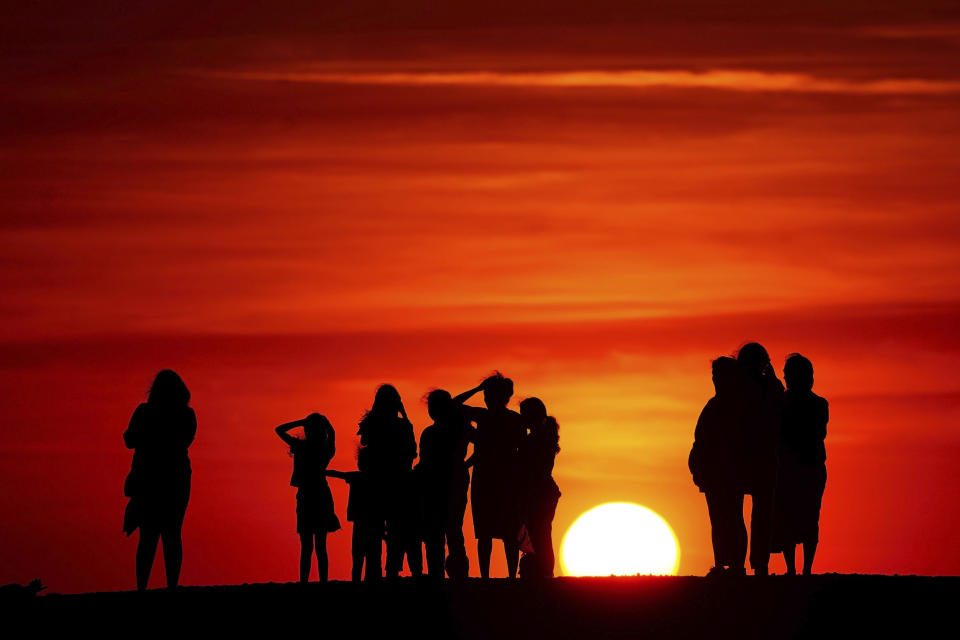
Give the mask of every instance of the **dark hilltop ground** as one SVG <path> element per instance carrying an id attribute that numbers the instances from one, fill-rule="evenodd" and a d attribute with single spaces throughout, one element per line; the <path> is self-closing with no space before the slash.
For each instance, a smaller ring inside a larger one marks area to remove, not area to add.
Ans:
<path id="1" fill-rule="evenodd" d="M 782 576 L 720 580 L 691 577 L 561 578 L 542 584 L 503 580 L 436 583 L 406 579 L 369 585 L 333 582 L 326 585 L 268 584 L 182 588 L 178 591 L 122 592 L 68 595 L 6 596 L 0 603 L 8 631 L 24 624 L 30 636 L 47 637 L 53 633 L 92 633 L 99 638 L 264 636 L 365 638 L 432 637 L 499 639 L 610 638 L 820 638 L 955 637 L 960 577 L 881 576 L 828 574 L 810 578 Z"/>

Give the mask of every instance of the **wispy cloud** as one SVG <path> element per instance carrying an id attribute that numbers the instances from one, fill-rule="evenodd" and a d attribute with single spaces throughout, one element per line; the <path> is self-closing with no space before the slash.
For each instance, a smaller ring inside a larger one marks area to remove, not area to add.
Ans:
<path id="1" fill-rule="evenodd" d="M 491 86 L 529 88 L 553 87 L 564 88 L 622 88 L 627 89 L 653 87 L 700 88 L 755 92 L 831 93 L 884 95 L 907 94 L 960 94 L 960 81 L 913 78 L 891 78 L 862 81 L 822 77 L 804 73 L 767 72 L 754 70 L 719 69 L 702 72 L 683 70 L 635 70 L 584 70 L 517 72 L 484 71 L 436 72 L 357 72 L 269 71 L 192 71 L 205 76 L 249 81 L 362 85 L 437 86 Z"/>

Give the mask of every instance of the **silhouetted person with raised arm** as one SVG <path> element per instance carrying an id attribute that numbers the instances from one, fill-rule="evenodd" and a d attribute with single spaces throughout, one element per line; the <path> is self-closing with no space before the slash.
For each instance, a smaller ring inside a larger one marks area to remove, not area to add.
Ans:
<path id="1" fill-rule="evenodd" d="M 554 417 L 548 415 L 545 405 L 539 398 L 531 397 L 520 402 L 520 416 L 526 433 L 519 447 L 519 466 L 523 481 L 523 503 L 522 514 L 534 553 L 525 553 L 520 562 L 520 572 L 523 577 L 540 578 L 552 577 L 554 573 L 555 558 L 552 535 L 552 524 L 561 493 L 552 475 L 556 456 L 559 452 L 559 425 Z"/>
<path id="2" fill-rule="evenodd" d="M 519 446 L 524 434 L 519 414 L 506 407 L 513 394 L 513 381 L 497 372 L 483 381 L 480 385 L 457 396 L 454 400 L 458 405 L 478 392 L 483 390 L 486 408 L 463 406 L 464 416 L 477 426 L 473 432 L 474 453 L 469 462 L 474 468 L 471 489 L 471 501 L 475 535 L 478 541 L 478 559 L 481 577 L 488 578 L 493 538 L 503 539 L 509 578 L 516 578 L 519 555 L 518 538 L 521 526 L 518 508 L 519 481 L 517 468 Z"/>
<path id="3" fill-rule="evenodd" d="M 123 436 L 126 447 L 134 450 L 132 466 L 125 483 L 125 493 L 130 499 L 125 514 L 123 531 L 129 536 L 139 527 L 140 533 L 136 556 L 137 589 L 142 591 L 147 588 L 158 542 L 162 538 L 165 569 L 168 587 L 172 589 L 178 585 L 183 556 L 181 532 L 190 493 L 192 471 L 187 451 L 196 436 L 197 424 L 194 410 L 189 406 L 190 392 L 177 373 L 171 370 L 162 370 L 155 377 L 146 401 L 137 407 Z"/>
<path id="4" fill-rule="evenodd" d="M 326 471 L 327 476 L 343 479 L 349 486 L 347 518 L 353 525 L 351 544 L 352 565 L 351 580 L 358 583 L 364 576 L 364 565 L 366 565 L 366 581 L 374 581 L 382 577 L 381 554 L 385 523 L 382 513 L 377 507 L 375 491 L 369 466 L 369 450 L 362 448 L 357 451 L 358 471 L 346 472 L 331 470 Z"/>
<path id="5" fill-rule="evenodd" d="M 776 376 L 765 348 L 757 343 L 749 343 L 740 348 L 737 359 L 743 369 L 744 381 L 744 424 L 746 443 L 746 491 L 752 498 L 750 533 L 750 563 L 755 575 L 767 576 L 773 535 L 776 481 L 777 477 L 777 450 L 783 412 L 784 394 L 783 385 Z"/>
<path id="6" fill-rule="evenodd" d="M 747 549 L 747 534 L 743 519 L 744 481 L 743 470 L 746 452 L 743 416 L 743 370 L 735 358 L 721 357 L 712 362 L 712 378 L 716 393 L 704 406 L 696 425 L 693 445 L 688 462 L 694 482 L 705 496 L 710 520 L 714 562 L 708 576 L 731 575 L 743 575 Z"/>
<path id="7" fill-rule="evenodd" d="M 420 440 L 420 459 L 416 469 L 420 482 L 424 503 L 423 533 L 428 573 L 432 578 L 443 578 L 445 568 L 450 578 L 467 578 L 468 565 L 462 528 L 466 508 L 469 473 L 465 462 L 470 436 L 467 425 L 459 405 L 455 404 L 448 391 L 437 389 L 430 392 L 427 399 L 428 413 L 434 422 L 422 432 Z M 450 551 L 445 565 L 445 547 Z"/>
<path id="8" fill-rule="evenodd" d="M 776 501 L 777 522 L 776 551 L 783 552 L 788 575 L 796 575 L 796 544 L 803 544 L 803 573 L 810 576 L 819 539 L 819 517 L 826 480 L 826 454 L 824 442 L 829 418 L 828 401 L 813 392 L 814 376 L 812 362 L 800 354 L 792 354 L 787 358 L 784 368 L 784 378 L 787 386 L 780 440 L 778 478 Z"/>
<path id="9" fill-rule="evenodd" d="M 422 575 L 422 550 L 419 535 L 419 499 L 412 474 L 412 464 L 417 455 L 417 445 L 412 425 L 408 419 L 399 393 L 393 385 L 385 384 L 378 387 L 373 404 L 359 424 L 360 444 L 367 449 L 377 505 L 386 527 L 387 543 L 386 574 L 390 579 L 399 576 L 405 555 L 412 576 Z"/>
<path id="10" fill-rule="evenodd" d="M 332 495 L 326 479 L 326 468 L 335 453 L 335 432 L 329 420 L 319 413 L 312 413 L 305 418 L 277 426 L 275 430 L 279 437 L 289 446 L 293 461 L 293 471 L 289 485 L 297 488 L 297 530 L 301 543 L 299 580 L 304 584 L 308 582 L 314 552 L 317 558 L 318 579 L 321 583 L 328 580 L 328 558 L 326 546 L 327 534 L 340 529 L 340 523 L 335 513 Z M 301 439 L 290 435 L 291 430 L 302 426 L 305 438 Z"/>

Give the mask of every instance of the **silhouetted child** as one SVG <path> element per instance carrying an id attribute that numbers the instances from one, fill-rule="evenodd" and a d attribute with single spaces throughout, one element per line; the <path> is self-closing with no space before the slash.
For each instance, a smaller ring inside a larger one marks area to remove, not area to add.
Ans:
<path id="1" fill-rule="evenodd" d="M 819 517 L 826 479 L 826 455 L 824 442 L 829 418 L 828 402 L 812 391 L 814 379 L 812 363 L 801 354 L 791 354 L 786 361 L 784 371 L 786 385 L 785 406 L 780 440 L 778 482 L 776 496 L 777 530 L 774 550 L 783 552 L 788 574 L 796 575 L 795 549 L 797 544 L 803 544 L 803 573 L 810 576 L 819 539 Z"/>
<path id="2" fill-rule="evenodd" d="M 463 415 L 477 426 L 471 431 L 474 444 L 474 452 L 470 460 L 474 468 L 471 489 L 471 501 L 475 535 L 477 539 L 478 559 L 481 577 L 488 578 L 493 538 L 500 538 L 503 542 L 509 578 L 516 578 L 519 556 L 519 536 L 521 528 L 518 500 L 519 487 L 518 452 L 524 433 L 519 413 L 506 408 L 514 392 L 513 381 L 498 372 L 483 381 L 480 385 L 455 397 L 453 402 L 460 404 L 479 391 L 483 391 L 486 408 L 462 406 Z"/>
<path id="3" fill-rule="evenodd" d="M 297 529 L 301 542 L 300 567 L 300 583 L 308 583 L 311 566 L 312 556 L 316 552 L 319 581 L 326 582 L 328 575 L 328 559 L 326 547 L 326 534 L 340 529 L 340 523 L 335 513 L 333 499 L 326 478 L 325 470 L 335 452 L 335 432 L 328 419 L 321 414 L 313 413 L 303 419 L 276 426 L 276 433 L 289 446 L 293 461 L 293 473 L 289 484 L 297 488 Z M 287 433 L 297 427 L 303 427 L 305 439 L 299 439 Z"/>
<path id="4" fill-rule="evenodd" d="M 374 581 L 382 577 L 381 557 L 384 534 L 384 520 L 378 517 L 378 511 L 374 502 L 376 498 L 371 475 L 368 469 L 368 451 L 362 447 L 357 454 L 358 471 L 346 472 L 331 470 L 326 471 L 327 476 L 342 479 L 349 485 L 349 493 L 347 511 L 347 518 L 353 525 L 351 547 L 352 561 L 351 578 L 355 583 L 364 578 L 364 565 L 366 564 L 366 581 Z"/>
<path id="5" fill-rule="evenodd" d="M 533 551 L 524 554 L 520 561 L 520 576 L 527 578 L 547 578 L 553 576 L 555 561 L 552 536 L 552 524 L 561 493 L 552 475 L 556 456 L 559 452 L 559 425 L 554 417 L 548 415 L 544 404 L 539 398 L 531 397 L 520 402 L 520 413 L 525 429 L 529 430 L 522 441 L 519 451 L 520 468 L 524 481 L 522 513 Z"/>
<path id="6" fill-rule="evenodd" d="M 758 343 L 747 343 L 738 350 L 737 359 L 743 373 L 744 387 L 743 404 L 743 422 L 746 441 L 745 477 L 746 493 L 751 494 L 750 542 L 749 561 L 755 575 L 764 576 L 768 574 L 769 558 L 772 550 L 775 522 L 775 492 L 777 480 L 777 452 L 784 407 L 784 387 L 776 376 L 766 349 Z"/>
<path id="7" fill-rule="evenodd" d="M 441 579 L 444 574 L 444 547 L 450 551 L 446 561 L 446 572 L 452 578 L 465 578 L 469 572 L 462 528 L 466 507 L 469 476 L 465 461 L 469 440 L 467 425 L 459 407 L 454 404 L 449 392 L 438 388 L 427 395 L 428 413 L 434 422 L 422 432 L 420 442 L 420 461 L 415 470 L 419 478 L 424 503 L 423 538 L 426 549 L 428 575 Z"/>
<path id="8" fill-rule="evenodd" d="M 422 548 L 419 531 L 420 517 L 420 501 L 411 466 L 417 455 L 417 444 L 412 425 L 407 416 L 399 392 L 392 385 L 384 384 L 377 388 L 373 404 L 359 423 L 360 444 L 368 453 L 368 465 L 376 498 L 373 503 L 385 523 L 387 553 L 384 573 L 389 578 L 399 577 L 405 556 L 412 576 L 422 575 Z"/>
<path id="9" fill-rule="evenodd" d="M 712 377 L 716 394 L 707 402 L 700 415 L 695 430 L 694 443 L 687 462 L 695 484 L 705 494 L 711 526 L 714 566 L 708 575 L 714 576 L 726 573 L 742 576 L 746 557 L 747 535 L 743 517 L 744 481 L 743 467 L 746 449 L 743 421 L 743 380 L 741 367 L 734 358 L 720 357 L 712 362 Z"/>

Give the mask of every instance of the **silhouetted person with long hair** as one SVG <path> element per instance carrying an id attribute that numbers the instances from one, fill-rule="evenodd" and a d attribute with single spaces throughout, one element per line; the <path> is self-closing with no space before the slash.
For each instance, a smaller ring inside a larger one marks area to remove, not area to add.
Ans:
<path id="1" fill-rule="evenodd" d="M 712 378 L 716 393 L 704 406 L 696 425 L 693 446 L 690 453 L 688 463 L 694 482 L 706 498 L 711 527 L 714 564 L 708 575 L 717 576 L 722 574 L 743 575 L 747 548 L 747 534 L 743 519 L 745 443 L 743 416 L 743 384 L 742 368 L 734 358 L 720 357 L 712 362 Z"/>
<path id="2" fill-rule="evenodd" d="M 132 466 L 125 483 L 125 494 L 130 498 L 124 518 L 124 532 L 129 536 L 139 527 L 140 533 L 136 556 L 137 589 L 142 591 L 147 588 L 158 542 L 162 538 L 165 569 L 168 587 L 172 589 L 177 586 L 183 558 L 181 532 L 190 493 L 192 472 L 187 450 L 195 438 L 197 427 L 195 412 L 189 405 L 190 393 L 178 374 L 171 370 L 162 370 L 155 377 L 146 401 L 137 407 L 123 436 L 126 447 L 134 450 Z"/>
<path id="3" fill-rule="evenodd" d="M 746 441 L 746 491 L 752 498 L 750 533 L 750 564 L 756 576 L 767 576 L 773 535 L 776 481 L 777 477 L 777 450 L 783 413 L 784 387 L 776 376 L 765 348 L 757 343 L 749 343 L 740 348 L 737 359 L 743 369 L 744 381 L 744 425 Z"/>
<path id="4" fill-rule="evenodd" d="M 470 435 L 459 405 L 455 404 L 448 391 L 437 389 L 430 392 L 427 399 L 428 413 L 434 422 L 422 432 L 420 440 L 420 459 L 416 469 L 420 482 L 424 503 L 423 540 L 425 545 L 428 574 L 435 578 L 443 578 L 445 566 L 450 578 L 466 578 L 469 571 L 462 528 L 466 508 L 469 473 L 465 461 Z M 445 547 L 450 551 L 445 565 Z"/>
<path id="5" fill-rule="evenodd" d="M 369 450 L 362 448 L 357 451 L 358 471 L 346 472 L 331 470 L 326 471 L 327 476 L 343 479 L 349 486 L 347 513 L 347 520 L 353 523 L 351 546 L 352 563 L 351 580 L 358 583 L 364 576 L 364 565 L 366 565 L 366 581 L 375 581 L 382 576 L 381 554 L 385 523 L 382 512 L 377 508 L 375 490 L 371 473 L 369 469 Z"/>
<path id="6" fill-rule="evenodd" d="M 518 452 L 524 433 L 519 413 L 506 408 L 513 393 L 513 381 L 497 372 L 483 381 L 480 385 L 457 396 L 453 401 L 459 404 L 482 390 L 487 408 L 463 406 L 464 416 L 477 426 L 473 432 L 474 452 L 471 461 L 474 468 L 471 489 L 471 501 L 475 535 L 478 541 L 478 559 L 481 577 L 488 578 L 493 538 L 499 538 L 503 541 L 509 577 L 516 578 L 519 555 L 519 535 L 521 526 L 518 505 Z"/>
<path id="7" fill-rule="evenodd" d="M 401 571 L 405 554 L 411 574 L 416 577 L 422 574 L 422 550 L 419 535 L 419 499 L 412 474 L 412 464 L 417 455 L 417 445 L 412 425 L 408 419 L 399 393 L 393 385 L 385 384 L 378 387 L 372 407 L 359 423 L 360 444 L 367 449 L 377 497 L 376 503 L 386 525 L 387 544 L 386 575 L 390 578 L 396 578 Z"/>
<path id="8" fill-rule="evenodd" d="M 340 529 L 340 523 L 335 513 L 332 495 L 326 479 L 326 468 L 335 453 L 335 432 L 329 420 L 319 413 L 312 413 L 305 418 L 277 426 L 275 432 L 289 446 L 293 461 L 293 471 L 289 485 L 297 488 L 297 530 L 301 543 L 299 580 L 304 584 L 308 582 L 314 552 L 317 558 L 318 579 L 321 583 L 328 580 L 328 556 L 326 546 L 327 534 Z M 289 431 L 302 426 L 305 438 L 301 439 L 290 435 Z"/>
<path id="9" fill-rule="evenodd" d="M 522 514 L 534 553 L 524 554 L 520 561 L 520 572 L 523 577 L 544 578 L 553 576 L 555 561 L 552 534 L 552 524 L 561 493 L 552 475 L 556 456 L 559 452 L 559 426 L 555 417 L 547 415 L 546 405 L 538 398 L 532 397 L 522 400 L 519 406 L 523 427 L 528 431 L 521 442 L 519 450 L 519 464 L 524 486 Z"/>
<path id="10" fill-rule="evenodd" d="M 828 401 L 813 392 L 814 376 L 812 362 L 800 354 L 792 354 L 787 358 L 784 369 L 784 378 L 786 383 L 785 404 L 780 439 L 778 481 L 776 497 L 777 529 L 775 550 L 783 553 L 788 574 L 796 575 L 796 544 L 803 544 L 803 573 L 810 576 L 819 539 L 819 517 L 826 480 L 826 454 L 824 442 L 829 418 Z"/>

